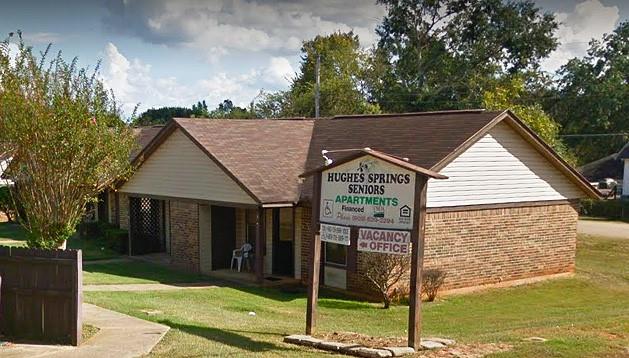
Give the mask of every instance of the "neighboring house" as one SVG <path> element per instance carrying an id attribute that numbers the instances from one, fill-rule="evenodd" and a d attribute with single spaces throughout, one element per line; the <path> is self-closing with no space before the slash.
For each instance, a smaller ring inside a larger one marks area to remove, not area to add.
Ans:
<path id="1" fill-rule="evenodd" d="M 215 271 L 229 269 L 233 250 L 248 242 L 254 245 L 254 272 L 258 277 L 281 276 L 306 280 L 312 227 L 311 197 L 312 179 L 301 183 L 298 175 L 323 165 L 322 150 L 358 149 L 367 147 L 396 156 L 408 158 L 409 163 L 447 175 L 449 180 L 429 181 L 427 196 L 425 267 L 447 271 L 446 290 L 574 272 L 579 198 L 598 197 L 598 192 L 578 173 L 561 159 L 511 112 L 469 110 L 385 115 L 337 116 L 329 119 L 261 120 L 230 120 L 176 119 L 168 123 L 134 160 L 137 170 L 131 178 L 117 188 L 120 227 L 129 228 L 130 252 L 134 255 L 162 252 L 169 256 L 172 264 L 191 271 L 211 274 Z M 369 285 L 361 274 L 365 263 L 353 241 L 349 247 L 326 243 L 323 250 L 322 284 L 356 292 L 367 292 Z M 336 161 L 353 152 L 345 151 L 329 155 Z"/>
<path id="2" fill-rule="evenodd" d="M 620 151 L 584 165 L 577 169 L 579 172 L 592 183 L 597 183 L 608 179 L 612 179 L 617 182 L 623 198 L 629 198 L 629 143 L 627 143 Z M 599 190 L 604 194 L 607 194 L 604 189 Z"/>

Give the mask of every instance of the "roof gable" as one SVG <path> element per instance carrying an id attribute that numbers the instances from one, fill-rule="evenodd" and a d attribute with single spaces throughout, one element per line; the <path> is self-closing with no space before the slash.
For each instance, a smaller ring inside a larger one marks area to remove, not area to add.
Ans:
<path id="1" fill-rule="evenodd" d="M 120 191 L 135 194 L 190 199 L 205 200 L 218 203 L 226 203 L 246 205 L 253 205 L 258 203 L 239 183 L 235 181 L 190 138 L 179 128 L 168 132 L 160 144 L 142 163 L 142 168 L 133 175 L 125 184 L 121 186 Z"/>
<path id="2" fill-rule="evenodd" d="M 299 193 L 298 175 L 304 171 L 304 160 L 312 134 L 313 120 L 227 120 L 183 119 L 179 118 L 174 121 L 232 176 L 239 182 L 261 203 L 294 203 Z"/>

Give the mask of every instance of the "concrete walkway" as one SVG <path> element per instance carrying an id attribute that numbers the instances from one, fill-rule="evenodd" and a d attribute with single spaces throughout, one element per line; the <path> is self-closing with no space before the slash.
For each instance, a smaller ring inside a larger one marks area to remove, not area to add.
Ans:
<path id="1" fill-rule="evenodd" d="M 580 234 L 594 235 L 606 237 L 629 239 L 629 223 L 613 221 L 585 220 L 579 220 L 577 228 Z"/>
<path id="2" fill-rule="evenodd" d="M 159 283 L 137 284 L 114 284 L 92 285 L 83 285 L 83 291 L 104 291 L 109 292 L 132 291 L 151 291 L 170 290 L 193 289 L 198 289 L 215 288 L 219 286 L 208 283 L 202 283 L 163 284 Z"/>
<path id="3" fill-rule="evenodd" d="M 84 302 L 83 307 L 84 323 L 94 326 L 100 329 L 95 335 L 82 345 L 78 347 L 47 345 L 37 345 L 17 344 L 5 347 L 0 347 L 0 356 L 12 358 L 38 358 L 42 357 L 65 358 L 83 357 L 98 358 L 107 358 L 111 357 L 124 358 L 138 357 L 148 354 L 167 332 L 171 328 L 167 326 L 143 320 L 95 306 Z"/>

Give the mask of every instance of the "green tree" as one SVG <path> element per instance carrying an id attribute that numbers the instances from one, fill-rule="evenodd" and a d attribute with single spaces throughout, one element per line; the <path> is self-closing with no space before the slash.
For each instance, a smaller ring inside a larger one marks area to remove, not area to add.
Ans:
<path id="1" fill-rule="evenodd" d="M 201 101 L 197 102 L 197 104 L 193 104 L 192 107 L 192 116 L 194 117 L 207 118 L 209 117 L 209 113 L 207 103 L 206 105 L 205 99 Z"/>
<path id="2" fill-rule="evenodd" d="M 142 113 L 132 121 L 132 125 L 137 126 L 144 126 L 165 124 L 173 118 L 189 118 L 198 113 L 197 117 L 202 117 L 202 108 L 191 109 L 186 107 L 161 107 L 156 109 L 154 108 L 149 109 Z"/>
<path id="3" fill-rule="evenodd" d="M 622 22 L 613 33 L 604 36 L 603 41 L 592 41 L 585 57 L 572 59 L 560 69 L 557 96 L 549 105 L 550 111 L 561 123 L 566 134 L 582 134 L 625 133 L 629 132 L 629 120 L 627 116 L 629 112 L 629 22 Z M 587 163 L 615 152 L 627 142 L 628 137 L 616 136 L 615 137 L 573 138 L 568 142 L 574 149 L 581 163 Z"/>
<path id="4" fill-rule="evenodd" d="M 543 140 L 555 150 L 563 159 L 572 164 L 576 164 L 576 160 L 573 154 L 566 146 L 559 136 L 560 130 L 560 125 L 549 115 L 544 110 L 541 104 L 537 103 L 527 104 L 522 99 L 529 95 L 526 89 L 525 82 L 522 76 L 514 76 L 504 79 L 491 90 L 487 91 L 483 94 L 483 107 L 492 110 L 500 110 L 509 109 L 528 126 Z"/>
<path id="5" fill-rule="evenodd" d="M 59 54 L 49 62 L 46 57 L 47 51 L 39 57 L 35 56 L 30 48 L 24 45 L 20 35 L 19 48 L 16 54 L 10 54 L 9 39 L 0 44 L 0 152 L 12 153 L 12 158 L 9 174 L 18 189 L 12 192 L 14 202 L 18 202 L 26 217 L 19 222 L 26 228 L 29 247 L 46 248 L 65 247 L 65 242 L 73 233 L 83 214 L 86 204 L 114 180 L 130 172 L 129 154 L 135 143 L 131 130 L 121 121 L 120 111 L 112 97 L 97 78 L 96 74 L 77 67 L 76 59 L 68 64 Z"/>
<path id="6" fill-rule="evenodd" d="M 290 93 L 287 91 L 278 91 L 276 92 L 261 92 L 259 99 L 254 105 L 254 111 L 257 118 L 279 118 L 288 116 L 285 113 L 289 106 L 289 97 Z"/>
<path id="7" fill-rule="evenodd" d="M 223 119 L 247 119 L 256 118 L 255 112 L 243 107 L 235 106 L 230 99 L 227 99 L 220 103 L 216 109 L 209 112 L 208 118 Z"/>
<path id="8" fill-rule="evenodd" d="M 341 114 L 380 113 L 379 107 L 367 101 L 364 89 L 364 81 L 366 66 L 366 54 L 361 51 L 358 36 L 351 32 L 345 33 L 338 32 L 327 36 L 317 36 L 312 40 L 304 42 L 301 52 L 302 56 L 300 70 L 286 94 L 279 93 L 267 98 L 273 101 L 262 101 L 257 108 L 264 107 L 274 113 L 280 112 L 284 117 L 291 116 L 315 117 L 315 88 L 316 83 L 315 72 L 317 57 L 320 56 L 320 116 L 330 116 Z M 283 107 L 278 112 L 277 107 Z"/>
<path id="9" fill-rule="evenodd" d="M 387 14 L 377 30 L 380 39 L 371 59 L 371 72 L 369 83 L 371 98 L 387 112 L 399 112 L 478 107 L 482 102 L 482 93 L 493 85 L 494 79 L 504 74 L 514 74 L 535 71 L 539 65 L 539 61 L 557 47 L 557 40 L 552 36 L 557 24 L 551 14 L 542 14 L 532 1 L 526 0 L 504 2 L 500 0 L 377 0 L 387 8 Z"/>

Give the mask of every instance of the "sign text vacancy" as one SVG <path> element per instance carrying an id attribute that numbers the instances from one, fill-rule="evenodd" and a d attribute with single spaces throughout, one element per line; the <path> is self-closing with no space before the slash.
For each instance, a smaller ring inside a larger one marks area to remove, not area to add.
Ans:
<path id="1" fill-rule="evenodd" d="M 370 229 L 360 228 L 357 245 L 359 251 L 374 252 L 389 254 L 405 255 L 410 253 L 410 231 L 404 231 L 384 230 L 376 229 Z"/>
<path id="2" fill-rule="evenodd" d="M 322 172 L 321 187 L 320 221 L 325 223 L 364 227 L 410 230 L 413 225 L 412 220 L 414 203 L 415 173 L 384 161 L 367 155 Z"/>

